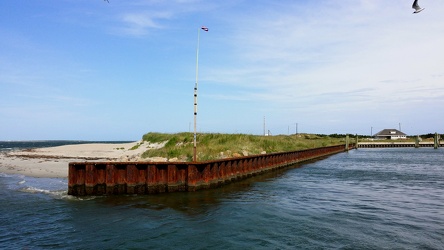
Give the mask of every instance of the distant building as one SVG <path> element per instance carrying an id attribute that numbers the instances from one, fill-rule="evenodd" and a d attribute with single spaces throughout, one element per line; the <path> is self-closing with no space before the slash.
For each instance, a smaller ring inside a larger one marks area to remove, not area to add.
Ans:
<path id="1" fill-rule="evenodd" d="M 406 134 L 396 129 L 384 129 L 374 135 L 374 138 L 377 139 L 390 139 L 394 140 L 401 139 L 407 139 Z"/>

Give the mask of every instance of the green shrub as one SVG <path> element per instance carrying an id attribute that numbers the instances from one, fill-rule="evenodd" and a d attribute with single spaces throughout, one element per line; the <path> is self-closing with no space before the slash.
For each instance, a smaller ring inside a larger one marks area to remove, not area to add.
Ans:
<path id="1" fill-rule="evenodd" d="M 153 143 L 158 143 L 166 141 L 170 139 L 173 135 L 171 134 L 158 133 L 154 132 L 151 132 L 146 134 L 142 136 L 143 141 L 147 141 Z"/>

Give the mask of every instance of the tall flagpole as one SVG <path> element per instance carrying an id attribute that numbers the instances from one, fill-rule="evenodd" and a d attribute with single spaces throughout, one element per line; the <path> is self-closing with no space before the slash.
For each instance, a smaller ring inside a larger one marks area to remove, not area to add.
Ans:
<path id="1" fill-rule="evenodd" d="M 198 66 L 199 50 L 200 30 L 209 31 L 207 30 L 209 29 L 204 26 L 202 26 L 202 27 L 198 29 L 196 57 L 196 78 L 194 90 L 194 138 L 193 157 L 193 161 L 196 162 L 197 160 L 197 112 L 197 100 L 198 80 Z"/>

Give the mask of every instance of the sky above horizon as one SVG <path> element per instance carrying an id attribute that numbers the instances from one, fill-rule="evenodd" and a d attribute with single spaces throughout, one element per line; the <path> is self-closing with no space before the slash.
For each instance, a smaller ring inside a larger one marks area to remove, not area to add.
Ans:
<path id="1" fill-rule="evenodd" d="M 147 132 L 193 132 L 193 92 L 196 76 L 196 48 L 199 34 L 199 74 L 197 131 L 202 132 L 263 134 L 264 127 L 274 135 L 299 133 L 340 134 L 348 133 L 370 135 L 387 128 L 401 129 L 406 134 L 444 133 L 444 59 L 444 1 L 419 1 L 425 11 L 413 15 L 412 1 L 354 0 L 335 1 L 331 0 L 310 1 L 304 0 L 253 1 L 239 0 L 212 1 L 198 0 L 108 0 L 47 0 L 43 1 L 5 0 L 0 2 L 0 140 L 23 140 L 62 139 L 85 140 L 138 140 Z M 201 26 L 209 27 L 209 32 L 201 30 Z"/>

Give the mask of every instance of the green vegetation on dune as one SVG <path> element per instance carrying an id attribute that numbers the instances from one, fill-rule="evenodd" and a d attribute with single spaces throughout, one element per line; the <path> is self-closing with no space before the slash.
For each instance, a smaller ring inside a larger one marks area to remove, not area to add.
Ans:
<path id="1" fill-rule="evenodd" d="M 209 133 L 197 134 L 197 152 L 199 161 L 259 154 L 264 153 L 270 153 L 291 151 L 314 148 L 341 144 L 345 144 L 345 135 L 341 138 L 334 138 L 329 136 L 306 134 L 291 135 L 263 136 L 244 134 L 229 134 Z M 147 142 L 154 143 L 159 143 L 166 142 L 164 147 L 157 149 L 152 149 L 145 151 L 142 155 L 143 158 L 153 157 L 176 158 L 180 161 L 191 161 L 193 156 L 193 133 L 185 133 L 168 134 L 151 132 L 144 135 L 142 139 Z"/>

